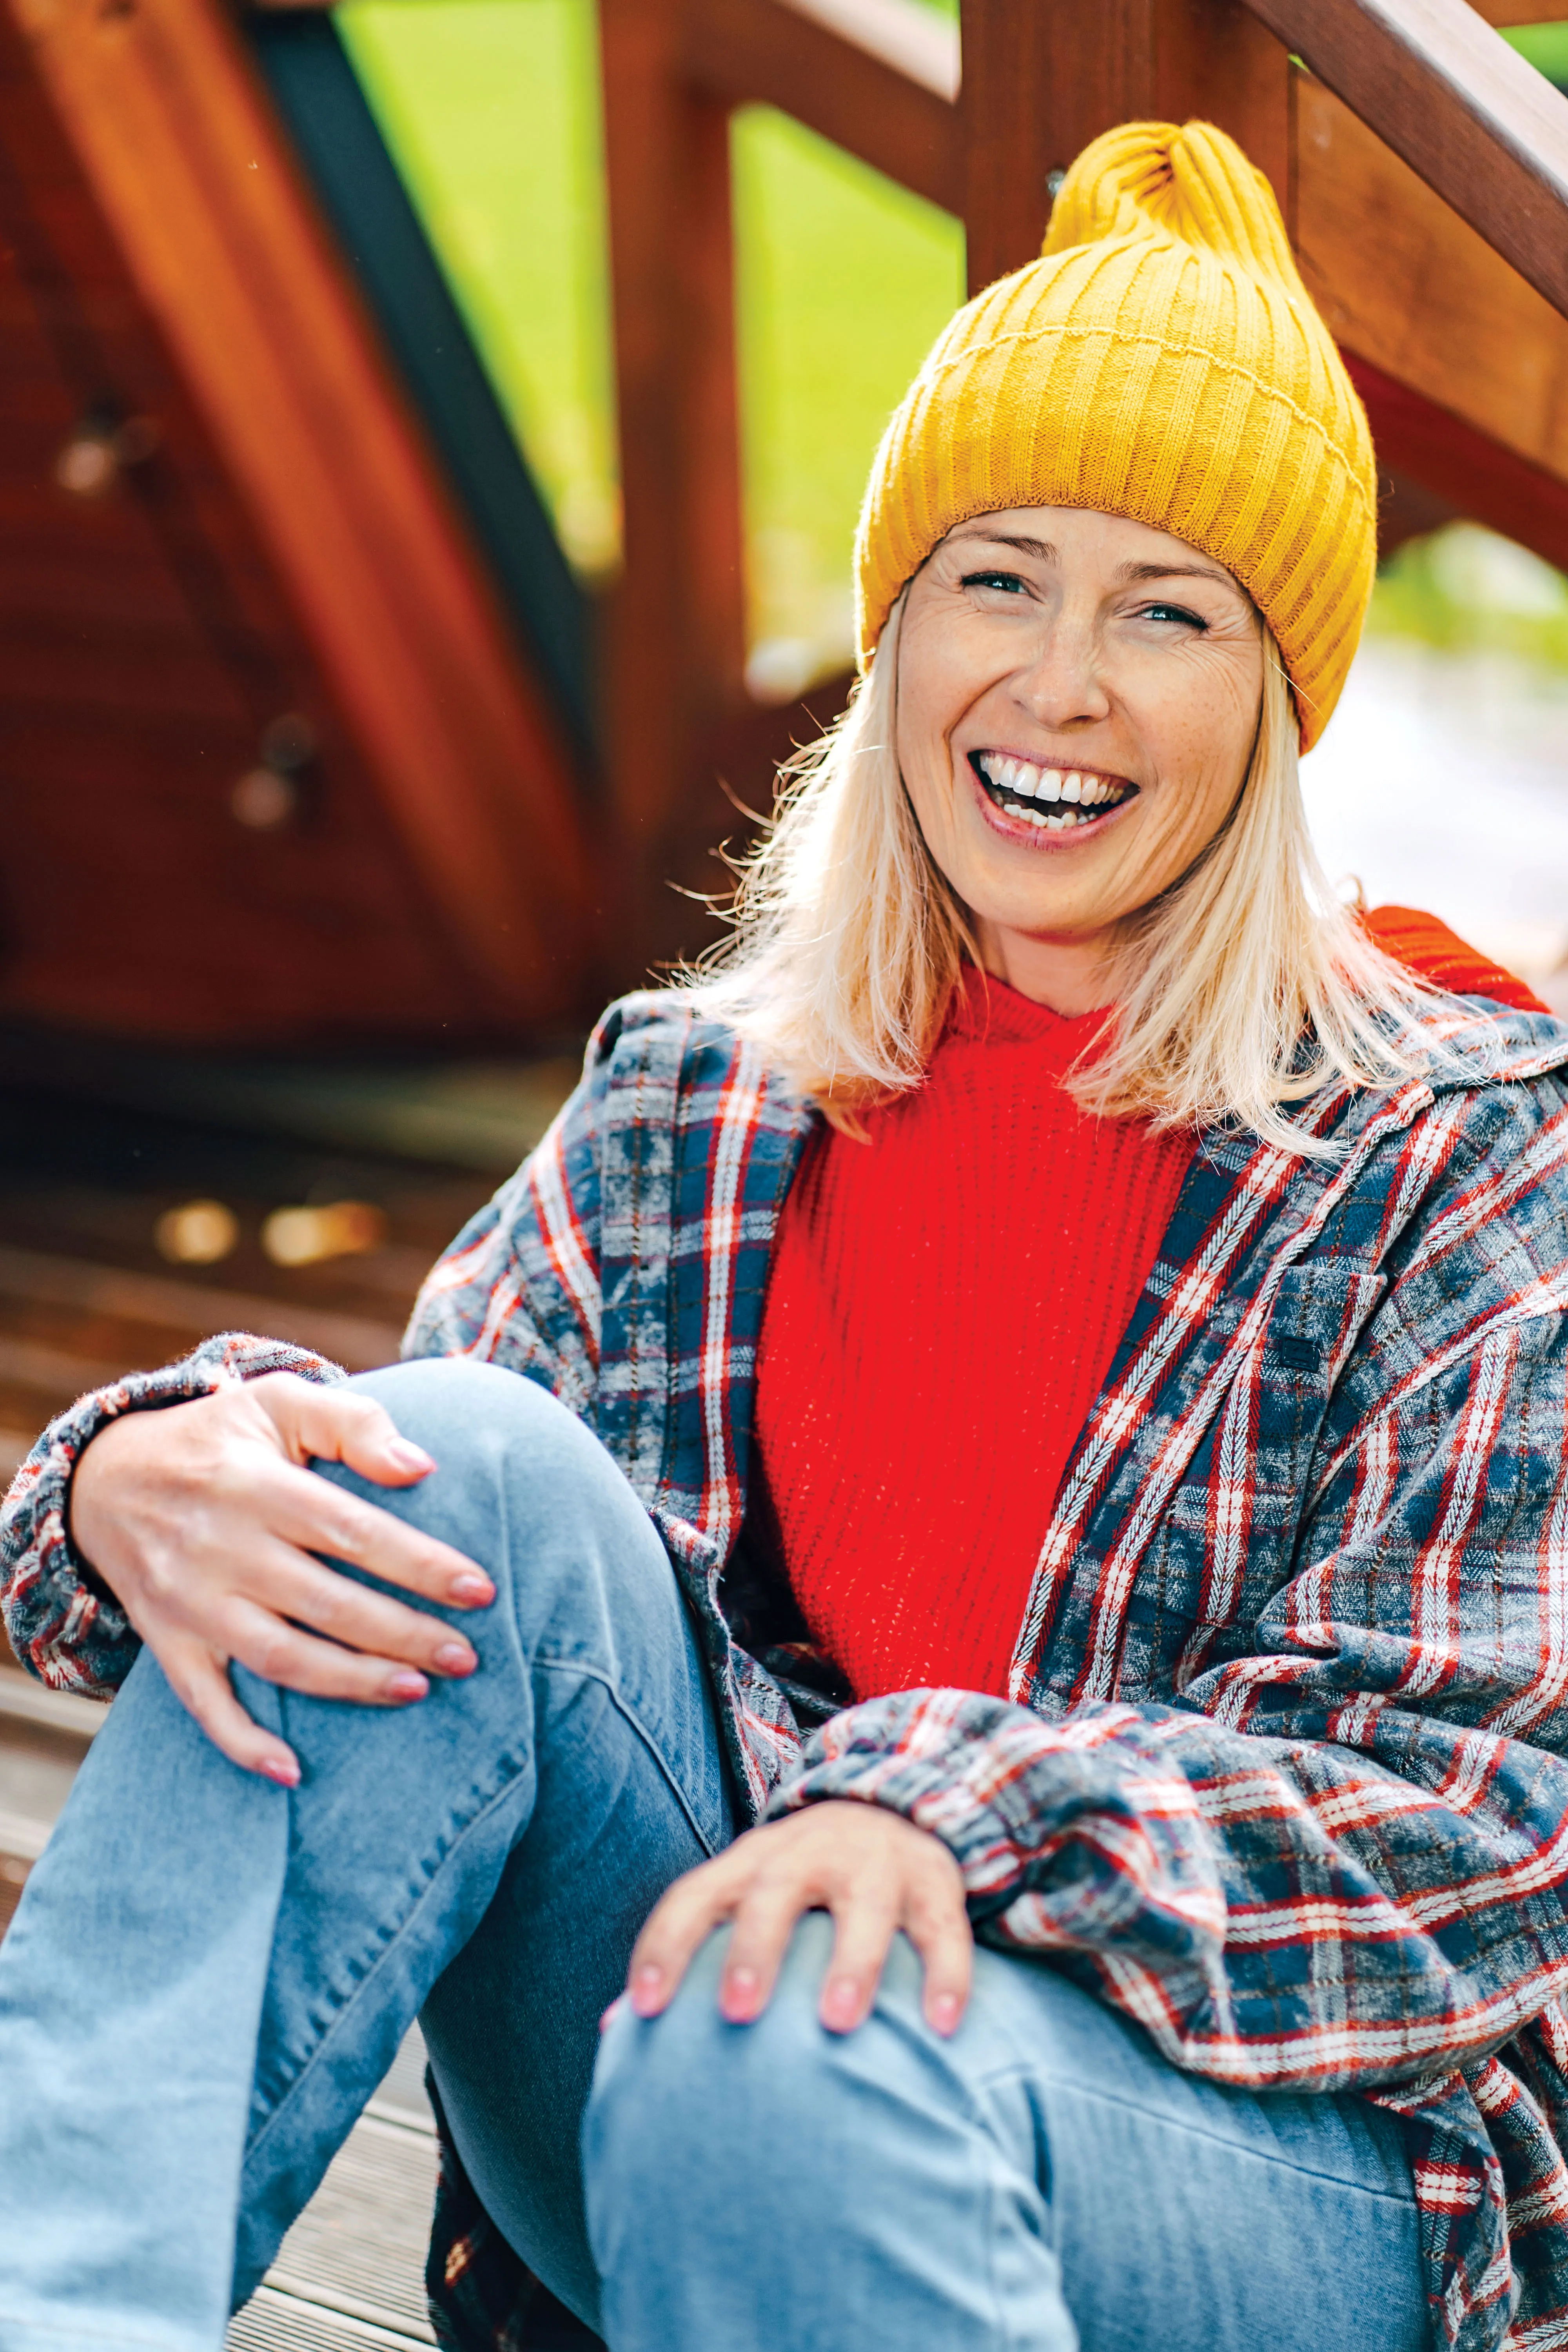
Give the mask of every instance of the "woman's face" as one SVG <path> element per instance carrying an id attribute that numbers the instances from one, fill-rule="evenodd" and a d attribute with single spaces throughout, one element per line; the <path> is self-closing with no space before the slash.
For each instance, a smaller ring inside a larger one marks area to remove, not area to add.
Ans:
<path id="1" fill-rule="evenodd" d="M 1068 1013 L 1103 1002 L 1101 973 L 1121 922 L 1176 882 L 1223 824 L 1245 781 L 1258 719 L 1265 658 L 1259 624 L 1247 595 L 1221 566 L 1168 533 L 1099 512 L 1042 508 L 994 512 L 954 527 L 909 586 L 900 639 L 896 747 L 911 803 L 932 857 L 973 917 L 986 968 Z"/>

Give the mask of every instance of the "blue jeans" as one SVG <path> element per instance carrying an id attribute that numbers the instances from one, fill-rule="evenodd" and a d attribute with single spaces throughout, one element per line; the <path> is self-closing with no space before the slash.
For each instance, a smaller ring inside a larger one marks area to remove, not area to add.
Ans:
<path id="1" fill-rule="evenodd" d="M 662 1548 L 626 1482 L 589 1433 L 536 1387 L 493 1367 L 416 1363 L 361 1379 L 442 1467 L 402 1494 L 324 1471 L 469 1552 L 497 1580 L 495 1607 L 460 1615 L 481 1669 L 403 1712 L 304 1699 L 236 1674 L 242 1699 L 294 1746 L 304 1779 L 291 1794 L 240 1773 L 206 1743 L 144 1655 L 115 1705 L 0 1951 L 0 2352 L 218 2352 L 230 2306 L 251 2290 L 418 2014 L 458 2151 L 497 2224 L 554 2292 L 623 2352 L 927 2350 L 1091 2352 L 1414 2352 L 1428 2341 L 1409 2176 L 1392 2119 L 1350 2098 L 1252 2098 L 1178 2074 L 1129 2026 L 1040 1963 L 982 1952 L 973 2011 L 950 2045 L 921 2024 L 913 1956 L 898 1947 L 871 2022 L 842 2040 L 815 2023 L 826 1923 L 804 1922 L 769 2013 L 752 2028 L 723 2026 L 713 2005 L 717 1937 L 664 2021 L 613 2020 L 590 2099 L 600 2013 L 617 1993 L 635 1932 L 663 1888 L 734 1833 L 721 1747 L 693 1633 Z"/>

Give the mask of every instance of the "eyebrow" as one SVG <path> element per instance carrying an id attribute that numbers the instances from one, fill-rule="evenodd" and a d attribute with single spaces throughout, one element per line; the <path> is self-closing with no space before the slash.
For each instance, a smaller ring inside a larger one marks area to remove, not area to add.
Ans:
<path id="1" fill-rule="evenodd" d="M 1054 544 L 1025 536 L 1017 536 L 985 530 L 964 535 L 966 539 L 1009 548 L 1044 562 L 1056 562 L 1058 558 L 1058 551 Z"/>
<path id="2" fill-rule="evenodd" d="M 1234 589 L 1237 584 L 1230 574 L 1219 567 L 1206 564 L 1191 564 L 1127 562 L 1117 567 L 1116 578 L 1128 583 L 1150 582 L 1166 578 L 1194 577 L 1211 580 Z"/>

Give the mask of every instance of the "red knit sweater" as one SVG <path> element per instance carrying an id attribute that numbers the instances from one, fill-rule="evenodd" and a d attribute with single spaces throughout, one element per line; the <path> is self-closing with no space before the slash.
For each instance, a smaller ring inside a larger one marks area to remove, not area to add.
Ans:
<path id="1" fill-rule="evenodd" d="M 868 1118 L 868 1146 L 825 1131 L 816 1139 L 784 1206 L 765 1302 L 756 1389 L 753 1523 L 764 1547 L 775 1551 L 816 1642 L 844 1670 L 858 1698 L 934 1683 L 1002 1694 L 1037 1556 L 1067 1460 L 1142 1290 L 1191 1156 L 1188 1138 L 1081 1115 L 1058 1082 L 1094 1031 L 1096 1016 L 1072 1022 L 973 973 L 955 1005 L 921 1089 Z M 1385 908 L 1364 919 L 1386 951 L 1448 988 L 1539 1009 L 1539 999 L 1427 915 Z"/>
<path id="2" fill-rule="evenodd" d="M 1191 1154 L 1187 1137 L 1152 1134 L 1142 1121 L 1086 1118 L 1058 1083 L 1099 1026 L 1099 1015 L 1071 1021 L 973 974 L 957 1000 L 921 1088 L 867 1118 L 869 1145 L 827 1132 L 815 1139 L 785 1204 L 771 1272 L 760 1348 L 755 1420 L 759 1511 L 816 1642 L 843 1670 L 858 1697 L 934 1683 L 1002 1693 L 1036 1559 L 1067 1458 L 1142 1287 Z"/>

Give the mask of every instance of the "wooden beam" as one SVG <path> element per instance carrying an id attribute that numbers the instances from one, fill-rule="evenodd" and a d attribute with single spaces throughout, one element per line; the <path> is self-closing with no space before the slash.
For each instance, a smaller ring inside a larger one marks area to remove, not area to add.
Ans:
<path id="1" fill-rule="evenodd" d="M 1469 4 L 1486 22 L 1498 28 L 1521 26 L 1563 21 L 1563 0 L 1469 0 Z"/>
<path id="2" fill-rule="evenodd" d="M 1458 514 L 1481 522 L 1524 545 L 1562 569 L 1568 570 L 1568 480 L 1527 462 L 1411 388 L 1347 352 L 1346 360 L 1368 412 L 1381 471 L 1408 477 L 1442 504 L 1442 512 L 1416 528 L 1429 528 Z"/>
<path id="3" fill-rule="evenodd" d="M 1308 287 L 1341 345 L 1483 441 L 1557 481 L 1568 481 L 1568 322 L 1321 83 L 1303 75 L 1296 94 L 1299 147 L 1297 194 L 1298 257 Z M 1482 504 L 1483 468 L 1469 511 L 1531 543 L 1529 501 L 1510 503 L 1507 516 Z M 1425 480 L 1424 464 L 1389 454 L 1390 461 Z M 1430 486 L 1466 502 L 1447 478 Z"/>
<path id="4" fill-rule="evenodd" d="M 1125 121 L 1206 118 L 1234 135 L 1274 184 L 1288 222 L 1291 213 L 1289 52 L 1236 0 L 1099 0 L 1091 10 L 1077 0 L 962 0 L 966 223 L 972 291 L 1026 263 L 1038 252 L 1050 209 L 1050 183 L 1094 137 Z"/>
<path id="5" fill-rule="evenodd" d="M 174 355 L 290 593 L 350 724 L 455 940 L 512 1018 L 558 1018 L 575 1004 L 587 950 L 588 866 L 565 756 L 542 697 L 521 671 L 503 623 L 340 263 L 325 238 L 227 18 L 215 0 L 138 0 L 134 8 L 83 0 L 10 0 L 17 21 L 139 290 Z"/>
<path id="6" fill-rule="evenodd" d="M 791 13 L 823 26 L 938 97 L 951 102 L 958 97 L 963 73 L 958 24 L 933 12 L 924 0 L 784 0 Z"/>
<path id="7" fill-rule="evenodd" d="M 958 115 L 950 97 L 863 44 L 877 26 L 859 25 L 862 39 L 852 39 L 836 26 L 784 0 L 689 0 L 682 29 L 681 67 L 691 86 L 729 106 L 757 102 L 773 105 L 898 182 L 949 211 L 962 210 L 963 189 Z"/>
<path id="8" fill-rule="evenodd" d="M 1463 0 L 1247 0 L 1253 11 L 1315 74 L 1559 310 L 1568 314 L 1568 102 Z"/>

